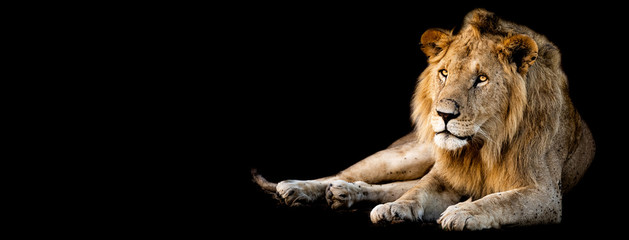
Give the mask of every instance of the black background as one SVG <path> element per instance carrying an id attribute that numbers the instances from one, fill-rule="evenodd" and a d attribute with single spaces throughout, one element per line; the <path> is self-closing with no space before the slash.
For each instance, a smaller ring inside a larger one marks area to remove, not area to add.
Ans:
<path id="1" fill-rule="evenodd" d="M 236 174 L 221 181 L 233 197 L 210 190 L 212 198 L 227 201 L 238 198 L 237 206 L 220 204 L 229 212 L 220 217 L 239 228 L 232 233 L 239 235 L 288 237 L 322 237 L 393 236 L 402 234 L 433 235 L 446 234 L 434 225 L 412 225 L 377 227 L 370 224 L 367 209 L 351 212 L 334 212 L 322 207 L 295 209 L 278 206 L 272 198 L 256 188 L 250 180 L 249 169 L 255 168 L 270 181 L 276 182 L 287 179 L 311 179 L 331 175 L 382 149 L 412 129 L 409 118 L 410 101 L 417 78 L 426 66 L 426 59 L 419 49 L 419 38 L 426 29 L 437 27 L 453 30 L 459 27 L 466 13 L 475 8 L 482 7 L 505 19 L 530 27 L 557 45 L 562 53 L 562 66 L 568 76 L 571 99 L 593 132 L 597 145 L 597 152 L 593 164 L 579 185 L 563 199 L 563 223 L 556 225 L 493 230 L 488 233 L 539 233 L 545 231 L 564 233 L 587 232 L 610 233 L 617 228 L 621 209 L 624 179 L 620 179 L 626 157 L 618 155 L 624 135 L 616 122 L 624 111 L 621 93 L 624 89 L 623 62 L 627 55 L 620 29 L 625 27 L 620 6 L 573 3 L 569 5 L 532 5 L 458 4 L 444 2 L 429 4 L 395 5 L 367 4 L 308 4 L 244 5 L 230 9 L 230 16 L 215 23 L 228 30 L 221 37 L 228 42 L 226 62 L 232 67 L 225 78 L 233 91 L 229 93 L 229 105 L 217 99 L 212 104 L 227 109 L 225 120 L 229 121 L 228 142 L 218 151 L 226 153 L 222 160 L 236 165 Z"/>
<path id="2" fill-rule="evenodd" d="M 201 234 L 206 237 L 341 238 L 447 235 L 436 225 L 373 226 L 368 219 L 369 207 L 353 212 L 335 212 L 323 207 L 294 209 L 280 206 L 251 181 L 250 169 L 255 168 L 270 181 L 316 178 L 331 175 L 380 150 L 410 131 L 410 101 L 417 77 L 426 66 L 426 59 L 417 46 L 421 35 L 428 28 L 456 29 L 469 11 L 480 6 L 547 36 L 562 51 L 563 67 L 569 78 L 572 100 L 594 134 L 598 149 L 593 163 L 580 184 L 564 197 L 563 222 L 558 225 L 503 229 L 489 233 L 525 234 L 542 232 L 615 234 L 624 227 L 626 139 L 625 115 L 626 47 L 624 5 L 573 3 L 566 5 L 520 2 L 508 5 L 438 2 L 428 4 L 417 2 L 411 4 L 294 2 L 286 3 L 167 3 L 79 6 L 29 7 L 21 18 L 12 18 L 11 27 L 20 30 L 16 36 L 23 45 L 7 45 L 20 56 L 11 60 L 25 77 L 28 93 L 9 87 L 31 106 L 7 105 L 21 109 L 15 116 L 26 127 L 7 125 L 7 129 L 17 129 L 21 138 L 8 137 L 12 144 L 25 145 L 16 148 L 27 175 L 14 168 L 5 168 L 19 176 L 6 185 L 22 190 L 15 196 L 24 206 L 8 205 L 7 209 L 17 211 L 20 218 L 9 217 L 9 221 L 26 229 L 20 233 L 114 235 L 137 236 L 174 234 L 177 238 Z M 13 24 L 24 20 L 31 25 Z M 18 185 L 21 180 L 33 185 Z M 29 74 L 43 74 L 33 79 Z"/>

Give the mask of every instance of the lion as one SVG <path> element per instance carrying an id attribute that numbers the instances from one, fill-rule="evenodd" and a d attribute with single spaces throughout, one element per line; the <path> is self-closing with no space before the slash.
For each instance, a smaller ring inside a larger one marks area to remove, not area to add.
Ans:
<path id="1" fill-rule="evenodd" d="M 524 26 L 507 21 L 484 9 L 475 9 L 466 15 L 462 26 L 458 32 L 441 29 L 429 29 L 421 35 L 421 50 L 427 57 L 428 65 L 419 77 L 411 104 L 414 130 L 385 149 L 370 156 L 333 176 L 312 180 L 287 180 L 272 184 L 255 172 L 253 178 L 264 190 L 275 193 L 282 203 L 291 206 L 307 205 L 325 200 L 332 209 L 347 209 L 361 202 L 373 202 L 377 205 L 369 212 L 373 224 L 393 224 L 403 222 L 435 222 L 446 230 L 480 230 L 504 226 L 560 223 L 562 216 L 562 195 L 576 185 L 592 162 L 595 152 L 595 144 L 591 132 L 573 105 L 569 96 L 567 78 L 561 67 L 561 57 L 558 48 L 545 37 Z"/>

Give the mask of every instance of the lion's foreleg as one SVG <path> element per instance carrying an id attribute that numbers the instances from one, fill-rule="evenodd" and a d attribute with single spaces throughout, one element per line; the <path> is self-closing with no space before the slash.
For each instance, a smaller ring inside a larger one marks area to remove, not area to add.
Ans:
<path id="1" fill-rule="evenodd" d="M 490 194 L 476 201 L 465 201 L 449 207 L 443 212 L 442 216 L 438 221 L 444 229 L 453 230 L 477 230 L 491 228 L 499 228 L 503 225 L 526 225 L 550 223 L 558 223 L 561 219 L 561 195 L 558 190 L 554 191 L 550 191 L 547 189 L 528 187 Z"/>
<path id="2" fill-rule="evenodd" d="M 373 223 L 378 223 L 383 224 L 403 222 L 433 221 L 437 219 L 444 210 L 449 206 L 459 201 L 461 196 L 454 191 L 437 177 L 435 173 L 431 172 L 421 179 L 415 186 L 405 193 L 398 199 L 393 202 L 378 205 L 371 211 L 370 216 Z"/>
<path id="3" fill-rule="evenodd" d="M 360 202 L 367 202 L 376 204 L 390 202 L 397 199 L 410 189 L 417 184 L 419 180 L 415 180 L 396 182 L 385 184 L 369 184 L 362 181 L 352 182 L 348 182 L 341 180 L 336 180 L 328 185 L 326 192 L 326 199 L 329 206 L 333 209 L 349 208 Z"/>

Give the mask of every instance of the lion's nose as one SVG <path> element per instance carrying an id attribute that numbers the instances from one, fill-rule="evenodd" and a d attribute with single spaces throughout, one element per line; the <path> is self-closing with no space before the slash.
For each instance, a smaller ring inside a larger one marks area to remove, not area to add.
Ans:
<path id="1" fill-rule="evenodd" d="M 451 99 L 443 99 L 438 102 L 438 103 L 436 107 L 437 114 L 443 119 L 445 124 L 446 124 L 452 119 L 457 118 L 460 114 L 459 110 L 459 106 L 457 102 Z"/>
<path id="2" fill-rule="evenodd" d="M 450 120 L 455 118 L 459 116 L 461 114 L 454 114 L 448 113 L 437 111 L 437 114 L 443 118 L 445 124 L 447 124 Z"/>

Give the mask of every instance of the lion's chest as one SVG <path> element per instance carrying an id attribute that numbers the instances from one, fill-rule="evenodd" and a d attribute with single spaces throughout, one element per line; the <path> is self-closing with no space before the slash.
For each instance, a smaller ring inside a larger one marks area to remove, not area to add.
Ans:
<path id="1" fill-rule="evenodd" d="M 496 167 L 492 168 L 480 163 L 474 162 L 467 162 L 463 160 L 457 163 L 437 164 L 439 174 L 444 180 L 450 186 L 461 195 L 470 196 L 475 200 L 489 194 L 514 189 L 523 186 L 522 179 L 517 176 L 519 174 L 511 172 L 506 169 L 501 169 Z"/>

